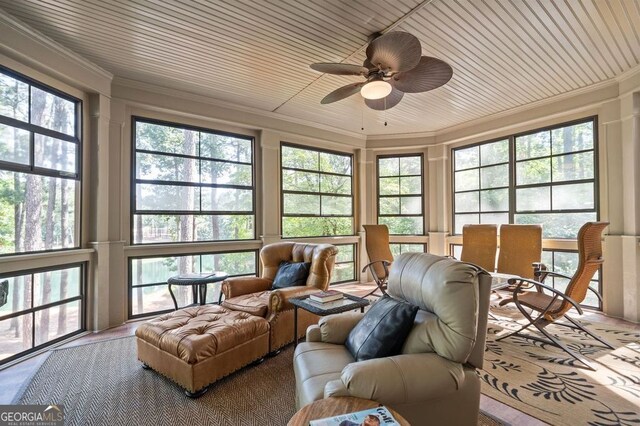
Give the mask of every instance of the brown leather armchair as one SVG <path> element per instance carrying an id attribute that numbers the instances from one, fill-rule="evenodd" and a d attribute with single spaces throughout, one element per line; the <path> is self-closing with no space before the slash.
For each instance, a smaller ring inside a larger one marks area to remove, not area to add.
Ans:
<path id="1" fill-rule="evenodd" d="M 270 325 L 270 351 L 273 352 L 293 341 L 293 307 L 289 302 L 289 298 L 301 296 L 324 290 L 328 288 L 338 250 L 335 246 L 328 244 L 307 244 L 291 242 L 281 242 L 264 246 L 260 253 L 262 277 L 235 277 L 229 278 L 222 283 L 222 292 L 225 298 L 222 305 L 228 309 L 245 312 L 268 319 Z M 310 272 L 305 286 L 297 286 L 274 290 L 270 290 L 280 264 L 285 261 L 290 262 L 311 262 Z M 307 327 L 318 322 L 318 317 L 304 310 L 298 310 L 298 328 L 297 333 L 299 337 L 303 336 Z"/>

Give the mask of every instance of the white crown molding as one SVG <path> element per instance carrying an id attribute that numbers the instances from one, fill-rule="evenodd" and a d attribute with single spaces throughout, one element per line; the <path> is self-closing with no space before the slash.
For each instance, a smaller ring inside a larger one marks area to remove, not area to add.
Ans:
<path id="1" fill-rule="evenodd" d="M 627 79 L 640 72 L 640 66 L 630 69 L 620 76 L 577 89 L 506 110 L 469 121 L 456 125 L 440 129 L 436 131 L 417 133 L 407 133 L 383 135 L 371 135 L 366 140 L 388 140 L 409 139 L 432 136 L 437 137 L 447 133 L 462 130 L 515 115 L 534 109 L 554 104 L 573 97 L 590 93 L 614 85 L 618 85 L 621 77 Z M 436 141 L 436 145 L 442 143 Z"/>
<path id="2" fill-rule="evenodd" d="M 104 78 L 113 79 L 113 74 L 87 59 L 27 25 L 11 15 L 0 9 L 0 23 L 4 24 L 8 26 L 34 41 L 42 45 L 48 49 L 58 54 L 92 72 L 98 74 Z"/>
<path id="3" fill-rule="evenodd" d="M 627 70 L 616 77 L 614 79 L 619 82 L 622 82 L 628 79 L 632 78 L 636 75 L 640 74 L 640 64 L 637 65 Z"/>
<path id="4" fill-rule="evenodd" d="M 302 119 L 287 116 L 280 113 L 239 105 L 224 101 L 208 96 L 187 91 L 174 89 L 166 86 L 141 81 L 133 79 L 116 76 L 113 80 L 113 85 L 143 90 L 155 93 L 179 98 L 198 102 L 243 113 L 253 114 L 271 119 L 279 120 L 290 123 L 309 127 L 346 136 L 352 138 L 362 140 L 366 140 L 366 135 L 360 133 L 349 131 L 318 123 Z M 248 123 L 236 123 L 246 126 Z"/>

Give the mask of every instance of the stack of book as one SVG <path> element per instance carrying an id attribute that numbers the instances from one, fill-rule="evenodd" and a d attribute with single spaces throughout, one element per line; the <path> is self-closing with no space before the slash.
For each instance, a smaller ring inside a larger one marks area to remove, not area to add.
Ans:
<path id="1" fill-rule="evenodd" d="M 329 290 L 321 292 L 312 294 L 309 297 L 309 299 L 315 302 L 321 303 L 325 303 L 340 300 L 344 297 L 343 293 L 335 290 Z"/>

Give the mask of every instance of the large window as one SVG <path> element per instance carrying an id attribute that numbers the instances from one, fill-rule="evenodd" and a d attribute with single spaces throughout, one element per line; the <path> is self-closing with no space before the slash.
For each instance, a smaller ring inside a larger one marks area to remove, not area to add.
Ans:
<path id="1" fill-rule="evenodd" d="M 66 265 L 55 269 L 16 272 L 9 275 L 0 276 L 0 284 L 8 287 L 8 298 L 6 303 L 0 307 L 0 364 L 14 359 L 26 353 L 56 342 L 84 330 L 84 265 Z"/>
<path id="2" fill-rule="evenodd" d="M 352 155 L 297 146 L 283 143 L 281 147 L 282 187 L 282 238 L 354 235 L 353 217 L 353 191 L 352 187 L 353 159 Z"/>
<path id="3" fill-rule="evenodd" d="M 0 255 L 80 247 L 79 227 L 81 167 L 80 114 L 81 105 L 79 100 L 0 67 Z"/>
<path id="4" fill-rule="evenodd" d="M 424 235 L 423 174 L 423 155 L 390 156 L 381 156 L 377 158 L 378 181 L 378 223 L 387 225 L 391 235 Z"/>
<path id="5" fill-rule="evenodd" d="M 132 215 L 132 241 L 136 244 L 255 239 L 255 223 L 253 138 L 203 129 L 148 120 L 134 117 L 134 167 Z"/>
<path id="6" fill-rule="evenodd" d="M 588 119 L 481 144 L 469 147 L 455 149 L 453 153 L 454 185 L 454 232 L 460 235 L 464 224 L 487 223 L 542 223 L 544 238 L 575 239 L 580 226 L 586 222 L 596 220 L 598 208 L 596 139 L 595 134 L 595 119 Z"/>
<path id="7" fill-rule="evenodd" d="M 246 251 L 173 256 L 130 258 L 129 272 L 130 293 L 129 318 L 153 314 L 173 310 L 174 306 L 168 290 L 167 279 L 172 276 L 189 273 L 202 273 L 210 271 L 222 271 L 232 276 L 257 275 L 257 251 Z M 173 290 L 179 306 L 184 306 L 192 303 L 192 289 L 187 286 L 174 286 Z M 206 303 L 218 302 L 221 283 L 208 284 Z"/>
<path id="8" fill-rule="evenodd" d="M 455 150 L 454 159 L 454 192 L 455 234 L 461 234 L 463 225 L 467 224 L 490 223 L 504 224 L 509 222 L 509 140 L 505 139 L 467 148 Z"/>

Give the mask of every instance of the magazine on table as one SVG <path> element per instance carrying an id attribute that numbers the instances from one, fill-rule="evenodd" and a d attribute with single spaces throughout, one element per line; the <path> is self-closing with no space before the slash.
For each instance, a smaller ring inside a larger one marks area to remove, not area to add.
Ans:
<path id="1" fill-rule="evenodd" d="M 311 420 L 309 426 L 375 426 L 379 425 L 384 426 L 400 426 L 388 409 L 383 406 L 374 408 L 335 416 L 316 420 Z"/>

